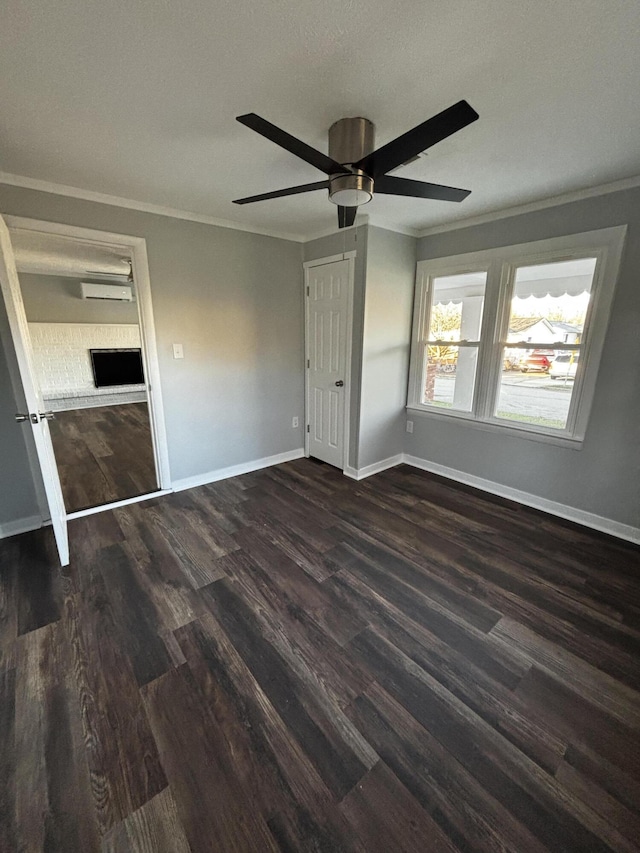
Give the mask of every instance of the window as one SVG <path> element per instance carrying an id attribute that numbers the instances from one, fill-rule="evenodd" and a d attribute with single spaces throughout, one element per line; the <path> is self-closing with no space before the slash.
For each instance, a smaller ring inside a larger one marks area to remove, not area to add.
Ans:
<path id="1" fill-rule="evenodd" d="M 623 227 L 449 258 L 418 262 L 408 406 L 441 417 L 460 418 L 487 426 L 563 443 L 581 441 L 585 432 L 625 231 Z"/>
<path id="2" fill-rule="evenodd" d="M 426 371 L 423 401 L 430 405 L 464 411 L 471 411 L 472 407 L 486 283 L 486 271 L 456 275 L 433 277 L 428 293 L 428 334 L 424 352 L 426 359 Z"/>

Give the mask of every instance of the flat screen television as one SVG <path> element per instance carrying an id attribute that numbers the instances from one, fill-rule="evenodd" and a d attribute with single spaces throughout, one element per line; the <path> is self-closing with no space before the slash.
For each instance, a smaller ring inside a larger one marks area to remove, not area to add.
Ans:
<path id="1" fill-rule="evenodd" d="M 121 349 L 91 349 L 90 352 L 95 388 L 143 384 L 145 380 L 141 352 L 141 348 L 123 348 Z"/>

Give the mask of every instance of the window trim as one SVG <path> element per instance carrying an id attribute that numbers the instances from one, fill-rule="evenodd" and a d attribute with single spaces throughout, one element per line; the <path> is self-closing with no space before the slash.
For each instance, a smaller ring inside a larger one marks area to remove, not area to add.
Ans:
<path id="1" fill-rule="evenodd" d="M 484 429 L 519 436 L 523 438 L 576 447 L 583 443 L 593 401 L 598 371 L 621 261 L 627 227 L 623 225 L 598 230 L 452 256 L 424 260 L 417 262 L 407 403 L 406 410 L 432 418 L 460 421 Z M 555 343 L 553 349 L 580 349 L 580 361 L 575 380 L 565 429 L 560 430 L 500 419 L 494 413 L 498 397 L 501 361 L 500 354 L 509 317 L 516 272 L 519 267 L 572 260 L 586 256 L 596 258 L 589 305 L 585 322 L 585 332 L 579 346 Z M 472 411 L 468 412 L 437 408 L 421 402 L 425 379 L 426 361 L 422 356 L 428 335 L 426 324 L 430 307 L 429 283 L 434 277 L 486 271 L 487 276 Z"/>

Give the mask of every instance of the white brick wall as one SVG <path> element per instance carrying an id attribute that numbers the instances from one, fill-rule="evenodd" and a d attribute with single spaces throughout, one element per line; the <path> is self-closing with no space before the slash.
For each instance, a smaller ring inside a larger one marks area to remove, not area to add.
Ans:
<path id="1" fill-rule="evenodd" d="M 44 398 L 114 395 L 118 387 L 96 388 L 94 384 L 89 350 L 93 348 L 128 348 L 141 346 L 138 324 L 120 324 L 116 325 L 69 323 L 29 323 L 29 327 L 34 356 L 35 368 Z M 124 393 L 144 389 L 144 385 L 121 386 Z"/>

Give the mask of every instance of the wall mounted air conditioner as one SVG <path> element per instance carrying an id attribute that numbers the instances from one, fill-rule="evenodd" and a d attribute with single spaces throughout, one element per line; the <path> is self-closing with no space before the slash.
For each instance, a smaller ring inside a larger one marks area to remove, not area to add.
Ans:
<path id="1" fill-rule="evenodd" d="M 102 300 L 133 301 L 133 292 L 131 286 L 81 282 L 81 295 L 83 299 L 98 299 Z"/>

